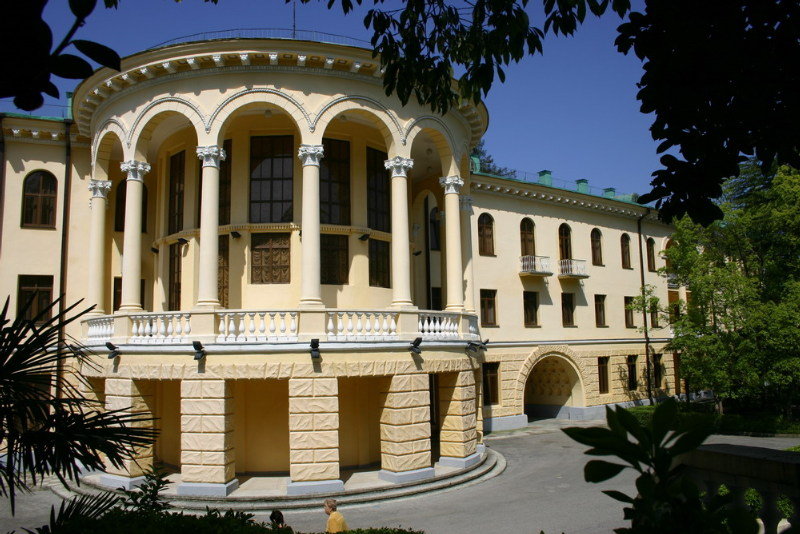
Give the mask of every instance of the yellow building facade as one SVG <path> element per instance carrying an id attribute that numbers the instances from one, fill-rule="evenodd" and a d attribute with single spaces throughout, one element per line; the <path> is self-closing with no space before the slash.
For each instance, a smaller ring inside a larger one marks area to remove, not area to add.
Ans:
<path id="1" fill-rule="evenodd" d="M 96 307 L 81 324 L 67 332 L 94 350 L 93 363 L 80 370 L 92 386 L 86 393 L 109 408 L 151 414 L 160 433 L 156 443 L 120 469 L 109 468 L 102 480 L 112 487 L 137 485 L 146 467 L 157 461 L 179 472 L 179 495 L 228 495 L 243 474 L 289 475 L 288 495 L 342 491 L 341 470 L 372 467 L 389 484 L 432 478 L 436 465 L 468 469 L 484 459 L 483 432 L 523 427 L 531 415 L 594 418 L 604 404 L 641 401 L 649 378 L 657 394 L 678 394 L 676 360 L 662 351 L 669 337 L 668 324 L 650 324 L 651 374 L 641 328 L 646 317 L 625 307 L 646 282 L 664 302 L 682 296 L 658 273 L 670 231 L 650 211 L 608 191 L 594 196 L 583 181 L 573 190 L 554 187 L 546 170 L 533 182 L 484 174 L 469 155 L 489 124 L 484 105 L 465 104 L 441 117 L 413 102 L 404 106 L 383 92 L 380 69 L 369 51 L 342 45 L 274 39 L 224 39 L 156 48 L 124 59 L 121 73 L 101 69 L 79 86 L 70 107 L 74 120 L 3 116 L 0 282 L 13 310 L 29 299 L 42 303 L 60 294 Z"/>

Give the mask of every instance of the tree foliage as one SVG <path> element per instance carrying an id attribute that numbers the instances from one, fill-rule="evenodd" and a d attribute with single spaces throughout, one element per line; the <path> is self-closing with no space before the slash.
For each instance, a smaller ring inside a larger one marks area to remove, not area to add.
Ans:
<path id="1" fill-rule="evenodd" d="M 480 171 L 497 176 L 516 177 L 516 171 L 509 168 L 500 166 L 496 164 L 492 155 L 485 149 L 485 140 L 482 139 L 473 149 L 470 155 L 478 158 L 480 162 Z"/>
<path id="2" fill-rule="evenodd" d="M 778 406 L 787 410 L 797 398 L 797 389 L 800 384 L 800 331 L 797 327 L 797 318 L 800 314 L 800 173 L 788 167 L 780 167 L 771 175 L 764 176 L 756 163 L 744 165 L 741 177 L 730 180 L 720 205 L 725 217 L 705 228 L 686 219 L 678 221 L 673 245 L 665 251 L 669 270 L 688 289 L 688 303 L 684 303 L 684 312 L 673 325 L 675 335 L 671 346 L 682 353 L 682 372 L 693 387 L 712 389 L 721 403 L 737 402 L 766 407 Z"/>

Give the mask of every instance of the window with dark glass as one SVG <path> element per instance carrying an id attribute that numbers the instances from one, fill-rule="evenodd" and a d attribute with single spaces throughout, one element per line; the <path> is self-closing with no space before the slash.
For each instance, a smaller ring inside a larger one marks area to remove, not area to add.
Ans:
<path id="1" fill-rule="evenodd" d="M 23 198 L 21 226 L 26 227 L 55 228 L 55 220 L 57 189 L 57 180 L 52 174 L 46 171 L 35 171 L 26 176 L 23 183 Z"/>
<path id="2" fill-rule="evenodd" d="M 571 228 L 566 224 L 561 224 L 558 231 L 559 243 L 559 247 L 560 259 L 572 259 L 571 238 Z"/>
<path id="3" fill-rule="evenodd" d="M 631 391 L 638 389 L 637 364 L 637 355 L 628 355 L 627 358 L 627 389 Z"/>
<path id="4" fill-rule="evenodd" d="M 229 304 L 229 237 L 227 234 L 218 236 L 218 296 L 220 304 L 223 308 L 227 308 Z"/>
<path id="5" fill-rule="evenodd" d="M 114 231 L 123 233 L 125 224 L 126 195 L 127 185 L 127 180 L 123 179 L 117 186 L 116 191 L 114 221 Z M 142 183 L 141 229 L 141 233 L 147 233 L 148 198 L 147 187 Z"/>
<path id="6" fill-rule="evenodd" d="M 122 277 L 114 277 L 113 282 L 112 309 L 115 311 L 119 310 L 121 306 L 122 294 Z M 145 307 L 145 279 L 140 279 L 140 302 L 143 308 Z"/>
<path id="7" fill-rule="evenodd" d="M 499 362 L 487 362 L 482 365 L 483 377 L 483 405 L 486 406 L 495 405 L 499 404 Z"/>
<path id="8" fill-rule="evenodd" d="M 534 225 L 533 221 L 529 218 L 523 218 L 520 224 L 521 256 L 531 256 L 535 255 L 535 248 Z"/>
<path id="9" fill-rule="evenodd" d="M 443 310 L 442 287 L 430 287 L 430 304 L 429 309 L 434 310 Z"/>
<path id="10" fill-rule="evenodd" d="M 290 282 L 290 233 L 256 233 L 251 235 L 251 284 L 285 284 Z"/>
<path id="11" fill-rule="evenodd" d="M 390 179 L 384 162 L 389 158 L 385 152 L 368 147 L 366 151 L 367 161 L 367 203 L 368 225 L 371 229 L 387 232 L 391 232 L 390 191 Z"/>
<path id="12" fill-rule="evenodd" d="M 648 271 L 655 272 L 656 270 L 655 246 L 655 242 L 653 238 L 649 238 L 646 243 L 647 255 L 647 259 Z"/>
<path id="13" fill-rule="evenodd" d="M 185 150 L 175 154 L 170 157 L 169 172 L 168 220 L 168 234 L 172 234 L 183 230 L 184 202 L 185 174 Z"/>
<path id="14" fill-rule="evenodd" d="M 672 356 L 674 372 L 675 394 L 680 395 L 681 393 L 681 386 L 680 363 L 680 357 L 678 353 L 674 352 Z"/>
<path id="15" fill-rule="evenodd" d="M 496 290 L 488 289 L 480 289 L 480 296 L 481 326 L 497 326 L 496 305 Z"/>
<path id="16" fill-rule="evenodd" d="M 429 242 L 430 250 L 441 250 L 441 238 L 440 234 L 441 226 L 441 211 L 435 207 L 429 211 Z"/>
<path id="17" fill-rule="evenodd" d="M 348 236 L 344 235 L 335 235 L 323 234 L 321 237 L 321 284 L 343 285 L 348 283 L 349 265 L 349 259 Z"/>
<path id="18" fill-rule="evenodd" d="M 539 309 L 538 293 L 531 291 L 523 291 L 524 323 L 526 327 L 538 326 L 538 307 Z"/>
<path id="19" fill-rule="evenodd" d="M 250 187 L 249 220 L 253 223 L 266 223 L 291 222 L 293 215 L 293 191 L 294 145 L 293 136 L 254 136 L 250 138 Z"/>
<path id="20" fill-rule="evenodd" d="M 369 239 L 369 286 L 390 288 L 390 246 L 389 242 L 375 239 Z"/>
<path id="21" fill-rule="evenodd" d="M 602 236 L 600 230 L 595 228 L 591 232 L 590 237 L 591 243 L 591 247 L 592 263 L 599 266 L 603 265 L 602 250 Z"/>
<path id="22" fill-rule="evenodd" d="M 494 226 L 494 219 L 487 213 L 482 213 L 478 219 L 478 229 L 479 251 L 479 255 L 494 256 L 493 230 Z"/>
<path id="23" fill-rule="evenodd" d="M 180 310 L 181 302 L 181 285 L 182 263 L 182 245 L 177 243 L 169 245 L 168 285 L 168 310 Z"/>
<path id="24" fill-rule="evenodd" d="M 658 308 L 656 304 L 651 304 L 649 312 L 650 314 L 650 326 L 653 328 L 659 328 L 659 312 Z"/>
<path id="25" fill-rule="evenodd" d="M 631 267 L 630 242 L 630 238 L 628 234 L 624 233 L 621 237 L 621 256 L 622 268 L 626 269 L 630 269 Z"/>
<path id="26" fill-rule="evenodd" d="M 659 388 L 663 388 L 663 361 L 662 354 L 653 354 L 653 371 L 654 387 Z"/>
<path id="27" fill-rule="evenodd" d="M 607 326 L 606 319 L 605 311 L 605 307 L 606 295 L 598 295 L 600 294 L 594 296 L 596 323 L 596 327 L 603 327 Z"/>
<path id="28" fill-rule="evenodd" d="M 574 315 L 575 302 L 574 301 L 574 293 L 561 293 L 562 315 L 562 322 L 563 326 L 568 327 L 575 326 Z"/>
<path id="29" fill-rule="evenodd" d="M 634 315 L 634 311 L 632 307 L 634 303 L 634 297 L 625 296 L 624 299 L 625 325 L 628 328 L 635 328 Z"/>
<path id="30" fill-rule="evenodd" d="M 224 225 L 230 224 L 231 200 L 231 172 L 232 144 L 231 140 L 225 140 L 223 144 L 223 148 L 226 154 L 226 159 L 219 161 L 218 204 L 218 225 Z M 198 165 L 198 196 L 197 227 L 200 227 L 202 208 L 202 198 L 203 180 L 202 165 Z"/>
<path id="31" fill-rule="evenodd" d="M 598 373 L 599 393 L 604 394 L 609 393 L 609 374 L 608 367 L 609 357 L 597 357 Z"/>
<path id="32" fill-rule="evenodd" d="M 18 280 L 17 305 L 17 317 L 29 321 L 33 320 L 37 315 L 45 310 L 52 303 L 53 287 L 53 276 L 47 275 L 19 275 Z M 50 310 L 39 321 L 50 320 L 51 316 Z"/>
<path id="33" fill-rule="evenodd" d="M 323 138 L 324 156 L 320 164 L 320 223 L 325 224 L 350 225 L 350 214 L 350 143 L 347 141 Z"/>

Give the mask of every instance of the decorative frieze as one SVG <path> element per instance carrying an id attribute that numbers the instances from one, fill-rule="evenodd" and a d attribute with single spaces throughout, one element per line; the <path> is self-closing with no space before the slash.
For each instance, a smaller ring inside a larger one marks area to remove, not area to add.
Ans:
<path id="1" fill-rule="evenodd" d="M 196 149 L 196 153 L 199 159 L 202 159 L 202 167 L 214 167 L 218 169 L 220 162 L 226 160 L 226 152 L 222 147 L 215 145 L 211 145 L 207 146 L 198 146 Z"/>
<path id="2" fill-rule="evenodd" d="M 392 177 L 407 177 L 407 172 L 412 169 L 414 163 L 412 159 L 399 156 L 395 156 L 395 157 L 385 161 L 385 168 L 391 171 Z"/>
<path id="3" fill-rule="evenodd" d="M 303 166 L 319 166 L 321 160 L 324 154 L 324 149 L 323 145 L 315 145 L 301 144 L 298 151 L 298 156 L 301 160 Z"/>
<path id="4" fill-rule="evenodd" d="M 121 170 L 127 174 L 127 180 L 134 181 L 143 181 L 143 176 L 151 170 L 150 164 L 134 160 L 123 162 L 120 165 Z"/>

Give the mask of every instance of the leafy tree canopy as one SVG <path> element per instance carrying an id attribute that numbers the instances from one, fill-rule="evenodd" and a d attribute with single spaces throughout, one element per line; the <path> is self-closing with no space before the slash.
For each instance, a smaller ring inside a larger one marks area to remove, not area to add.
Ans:
<path id="1" fill-rule="evenodd" d="M 796 91 L 800 77 L 800 5 L 794 0 L 707 0 L 645 0 L 642 10 L 633 11 L 630 0 L 542 0 L 544 19 L 535 25 L 526 10 L 529 0 L 427 0 L 392 2 L 373 0 L 363 23 L 373 33 L 371 43 L 385 71 L 383 82 L 387 94 L 395 94 L 405 104 L 411 97 L 441 113 L 465 100 L 481 101 L 497 78 L 503 83 L 508 64 L 542 52 L 545 34 L 572 35 L 589 14 L 600 16 L 610 11 L 624 19 L 615 44 L 621 53 L 634 52 L 643 62 L 644 71 L 638 95 L 642 112 L 655 114 L 650 134 L 658 141 L 662 167 L 653 173 L 652 190 L 638 199 L 641 203 L 655 202 L 665 220 L 686 214 L 704 225 L 723 216 L 713 199 L 720 196 L 725 178 L 738 175 L 743 158 L 753 156 L 764 163 L 763 172 L 774 162 L 800 168 L 800 94 Z M 0 38 L 4 50 L 16 50 L 10 56 L 9 75 L 0 82 L 0 97 L 14 96 L 17 107 L 31 111 L 42 105 L 42 93 L 59 96 L 50 75 L 80 79 L 92 72 L 83 58 L 63 52 L 70 45 L 100 64 L 119 69 L 119 59 L 113 51 L 95 43 L 73 39 L 74 34 L 94 8 L 97 0 L 68 0 L 77 21 L 52 53 L 52 33 L 40 15 L 46 0 L 17 1 L 18 17 L 7 17 Z M 337 5 L 347 15 L 365 0 L 327 0 L 328 9 Z M 104 0 L 107 7 L 116 7 L 120 0 Z M 20 51 L 17 42 L 29 43 Z M 454 84 L 453 73 L 461 73 Z"/>
<path id="2" fill-rule="evenodd" d="M 500 166 L 495 163 L 492 155 L 485 149 L 485 140 L 482 139 L 473 149 L 471 155 L 473 157 L 477 157 L 480 161 L 480 171 L 486 173 L 498 176 L 512 177 L 512 178 L 516 176 L 516 171 L 509 168 Z"/>

